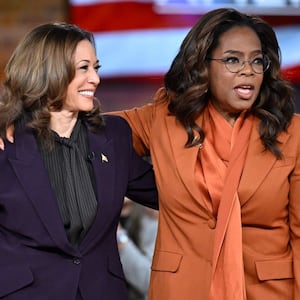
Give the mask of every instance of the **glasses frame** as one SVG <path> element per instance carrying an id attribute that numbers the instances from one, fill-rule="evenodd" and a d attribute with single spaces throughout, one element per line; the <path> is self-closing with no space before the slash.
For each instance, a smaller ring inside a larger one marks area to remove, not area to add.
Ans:
<path id="1" fill-rule="evenodd" d="M 258 74 L 262 74 L 266 72 L 269 69 L 271 62 L 270 58 L 265 54 L 263 54 L 263 58 L 265 58 L 267 62 L 267 64 L 263 71 L 261 72 L 259 72 L 255 71 L 252 65 L 251 60 L 246 60 L 242 61 L 242 63 L 239 70 L 235 71 L 230 70 L 228 66 L 229 65 L 227 61 L 225 60 L 228 58 L 207 58 L 207 60 L 214 61 L 219 61 L 223 63 L 228 71 L 232 73 L 238 73 L 242 70 L 244 69 L 246 63 L 248 63 L 251 67 L 254 73 Z"/>

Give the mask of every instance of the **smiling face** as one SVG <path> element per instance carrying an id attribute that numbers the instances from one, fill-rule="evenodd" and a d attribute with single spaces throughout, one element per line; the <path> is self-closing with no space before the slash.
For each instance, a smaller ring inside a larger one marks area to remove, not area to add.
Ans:
<path id="1" fill-rule="evenodd" d="M 240 112 L 250 109 L 258 96 L 263 79 L 263 74 L 258 74 L 254 72 L 250 64 L 246 62 L 243 68 L 238 73 L 232 73 L 228 70 L 223 62 L 219 60 L 211 60 L 209 63 L 209 87 L 211 95 L 211 101 L 214 106 L 225 118 L 229 123 L 233 124 Z M 255 61 L 255 58 L 261 59 L 262 55 L 261 43 L 256 33 L 250 28 L 245 26 L 243 27 L 234 27 L 224 33 L 220 36 L 219 43 L 212 53 L 211 59 L 224 59 L 229 60 L 237 58 L 241 61 Z"/>
<path id="2" fill-rule="evenodd" d="M 92 110 L 94 105 L 93 101 L 97 86 L 101 82 L 98 73 L 99 65 L 93 45 L 87 40 L 83 40 L 78 43 L 74 54 L 75 74 L 73 79 L 68 86 L 66 100 L 64 101 L 63 110 L 66 110 L 77 113 L 75 112 L 83 111 L 87 112 Z"/>

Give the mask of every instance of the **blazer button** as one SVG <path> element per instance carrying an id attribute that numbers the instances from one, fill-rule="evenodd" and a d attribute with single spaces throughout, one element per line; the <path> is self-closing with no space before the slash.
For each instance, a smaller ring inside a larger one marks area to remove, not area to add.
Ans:
<path id="1" fill-rule="evenodd" d="M 209 228 L 211 229 L 215 229 L 216 225 L 216 219 L 214 218 L 212 218 L 208 220 L 207 223 Z"/>
<path id="2" fill-rule="evenodd" d="M 79 258 L 75 257 L 73 259 L 73 263 L 77 265 L 79 265 L 81 262 Z"/>

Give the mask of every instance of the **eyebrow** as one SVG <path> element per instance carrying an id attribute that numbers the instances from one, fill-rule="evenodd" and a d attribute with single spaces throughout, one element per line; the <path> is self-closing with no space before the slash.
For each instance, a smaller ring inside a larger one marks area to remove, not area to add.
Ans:
<path id="1" fill-rule="evenodd" d="M 225 54 L 233 54 L 240 55 L 244 55 L 244 52 L 243 52 L 236 50 L 228 50 L 223 53 Z M 264 52 L 260 49 L 256 49 L 258 50 L 254 50 L 251 52 L 251 56 L 253 53 L 253 55 L 257 54 L 261 54 Z"/>
<path id="2" fill-rule="evenodd" d="M 81 59 L 83 60 L 79 60 L 77 63 L 76 61 L 76 65 L 82 62 L 91 63 L 91 61 L 87 59 Z M 95 63 L 93 63 L 94 65 L 99 64 L 99 60 L 97 59 Z"/>

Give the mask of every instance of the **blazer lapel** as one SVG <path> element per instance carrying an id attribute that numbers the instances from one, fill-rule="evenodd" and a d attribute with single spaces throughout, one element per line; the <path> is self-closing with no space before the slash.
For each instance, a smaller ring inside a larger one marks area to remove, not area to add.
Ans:
<path id="1" fill-rule="evenodd" d="M 110 226 L 111 215 L 115 214 L 116 207 L 114 201 L 114 192 L 116 188 L 114 185 L 115 173 L 118 167 L 116 164 L 116 158 L 114 152 L 113 140 L 107 138 L 105 131 L 101 134 L 97 133 L 97 134 L 88 131 L 88 136 L 89 146 L 94 173 L 96 186 L 96 195 L 98 203 L 97 212 L 95 219 L 89 231 L 81 243 L 80 248 L 86 250 L 87 246 L 92 247 L 90 242 L 96 235 L 98 241 L 101 232 L 105 232 L 107 226 Z"/>
<path id="2" fill-rule="evenodd" d="M 198 186 L 197 185 L 195 177 L 195 171 L 196 165 L 198 158 L 198 152 L 200 151 L 200 147 L 196 146 L 188 148 L 184 147 L 187 140 L 187 134 L 182 125 L 177 122 L 174 116 L 167 116 L 166 121 L 167 127 L 170 143 L 179 175 L 187 190 L 192 196 L 192 197 L 198 201 L 202 201 L 203 197 Z M 212 212 L 212 206 L 207 207 L 208 203 L 200 202 L 208 208 L 208 211 Z M 202 123 L 202 117 L 201 115 L 197 121 L 198 124 Z M 174 138 L 174 132 L 176 132 L 176 136 Z"/>
<path id="3" fill-rule="evenodd" d="M 255 119 L 255 122 L 252 131 L 247 155 L 243 172 L 238 190 L 240 197 L 241 205 L 245 204 L 255 192 L 261 183 L 269 173 L 272 167 L 275 163 L 277 159 L 270 151 L 265 151 L 262 143 L 259 136 L 257 127 L 258 129 L 259 120 Z M 286 132 L 282 132 L 278 138 L 279 142 L 279 147 L 282 151 L 290 135 Z"/>
<path id="4" fill-rule="evenodd" d="M 66 251 L 77 254 L 74 249 L 68 241 L 60 216 L 58 207 L 52 190 L 50 185 L 48 176 L 45 168 L 35 140 L 31 130 L 29 129 L 25 129 L 20 132 L 16 131 L 16 136 L 15 143 L 10 147 L 15 147 L 15 158 L 12 154 L 9 160 L 17 176 L 28 196 L 40 218 L 54 241 L 56 242 L 58 246 Z"/>
<path id="5" fill-rule="evenodd" d="M 276 157 L 269 151 L 265 151 L 260 139 L 258 132 L 259 119 L 255 119 L 250 139 L 250 142 L 243 172 L 238 190 L 240 196 L 240 200 L 242 205 L 250 198 L 267 175 L 276 161 Z M 187 136 L 185 131 L 180 124 L 178 124 L 173 116 L 167 116 L 166 120 L 170 143 L 178 171 L 183 182 L 187 189 L 195 199 L 202 199 L 201 195 L 195 181 L 190 179 L 195 177 L 195 167 L 198 157 L 199 147 L 184 148 L 184 144 L 186 143 Z M 279 148 L 283 149 L 289 137 L 288 133 L 284 132 L 278 137 L 279 143 Z M 173 138 L 173 134 L 175 127 L 181 127 L 176 132 L 176 138 Z M 201 115 L 197 121 L 197 125 L 202 123 L 202 119 Z"/>

